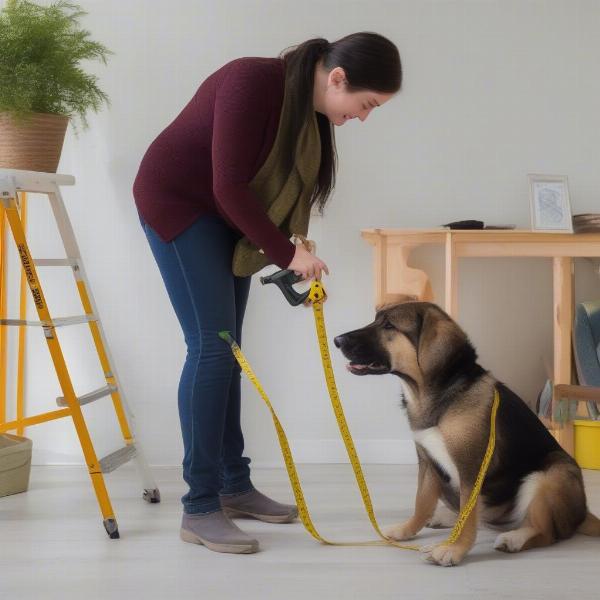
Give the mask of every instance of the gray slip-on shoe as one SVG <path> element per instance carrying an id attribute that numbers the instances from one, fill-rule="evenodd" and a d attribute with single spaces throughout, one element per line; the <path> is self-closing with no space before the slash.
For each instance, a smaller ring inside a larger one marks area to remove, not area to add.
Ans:
<path id="1" fill-rule="evenodd" d="M 221 495 L 220 500 L 223 511 L 230 517 L 249 517 L 270 523 L 291 523 L 298 515 L 298 510 L 296 506 L 284 504 L 274 501 L 255 489 L 244 493 L 228 495 Z"/>
<path id="2" fill-rule="evenodd" d="M 252 538 L 235 525 L 222 510 L 206 514 L 183 514 L 180 535 L 182 540 L 190 543 L 201 544 L 213 551 L 227 553 L 254 553 L 258 551 L 259 544 L 257 540 Z"/>

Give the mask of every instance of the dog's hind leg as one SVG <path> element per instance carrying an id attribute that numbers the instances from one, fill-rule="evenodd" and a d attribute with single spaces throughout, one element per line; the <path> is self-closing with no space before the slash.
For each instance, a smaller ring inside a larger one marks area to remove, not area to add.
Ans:
<path id="1" fill-rule="evenodd" d="M 415 508 L 413 516 L 405 522 L 388 527 L 383 532 L 385 536 L 393 540 L 400 541 L 409 539 L 415 536 L 426 524 L 431 518 L 433 514 L 441 492 L 440 483 L 439 479 L 429 462 L 419 457 L 419 468 L 417 492 L 415 502 Z"/>
<path id="2" fill-rule="evenodd" d="M 585 494 L 580 472 L 577 467 L 568 463 L 561 463 L 551 466 L 545 473 L 534 473 L 522 485 L 523 489 L 519 493 L 519 503 L 523 503 L 530 499 L 526 509 L 525 517 L 520 528 L 500 534 L 493 545 L 495 549 L 506 552 L 518 552 L 537 547 L 542 547 L 550 545 L 559 539 L 565 539 L 572 536 L 585 519 Z"/>
<path id="3" fill-rule="evenodd" d="M 501 534 L 495 539 L 494 548 L 500 551 L 511 553 L 519 552 L 536 547 L 541 547 L 550 545 L 554 542 L 552 518 L 552 514 L 550 508 L 541 494 L 538 494 L 532 501 L 525 521 L 522 527 Z"/>

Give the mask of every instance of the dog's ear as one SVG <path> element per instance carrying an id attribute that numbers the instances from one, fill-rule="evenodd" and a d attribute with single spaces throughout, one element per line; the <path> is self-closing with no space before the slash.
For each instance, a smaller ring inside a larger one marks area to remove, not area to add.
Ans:
<path id="1" fill-rule="evenodd" d="M 417 354 L 417 361 L 423 374 L 426 378 L 440 372 L 444 371 L 444 367 L 452 360 L 457 346 L 464 344 L 465 337 L 461 329 L 439 309 L 430 306 L 425 311 L 422 318 Z"/>

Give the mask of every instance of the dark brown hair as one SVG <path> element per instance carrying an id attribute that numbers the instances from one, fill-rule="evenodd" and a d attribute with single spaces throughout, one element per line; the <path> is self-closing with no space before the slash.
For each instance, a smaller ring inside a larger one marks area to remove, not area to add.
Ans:
<path id="1" fill-rule="evenodd" d="M 293 101 L 293 133 L 285 142 L 284 151 L 289 161 L 289 168 L 293 164 L 296 141 L 302 127 L 313 108 L 313 96 L 314 74 L 316 63 L 321 59 L 328 72 L 337 67 L 342 67 L 346 74 L 349 92 L 369 90 L 381 93 L 395 93 L 400 89 L 402 80 L 402 68 L 398 49 L 389 39 L 370 31 L 351 34 L 332 43 L 323 38 L 310 39 L 299 45 L 285 50 L 279 55 L 285 62 L 286 79 Z M 321 163 L 317 183 L 311 199 L 311 205 L 316 203 L 321 213 L 335 185 L 337 158 L 334 127 L 325 114 L 316 113 L 321 141 Z"/>

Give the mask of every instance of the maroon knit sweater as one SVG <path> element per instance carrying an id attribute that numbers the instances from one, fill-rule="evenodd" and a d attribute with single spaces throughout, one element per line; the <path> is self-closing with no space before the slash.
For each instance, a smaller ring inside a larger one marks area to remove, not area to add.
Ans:
<path id="1" fill-rule="evenodd" d="M 247 187 L 266 159 L 275 141 L 283 102 L 285 70 L 283 60 L 276 58 L 247 57 L 233 60 L 208 77 L 173 122 L 151 143 L 142 160 L 133 187 L 133 192 L 139 213 L 164 241 L 170 241 L 203 215 L 219 215 L 233 228 L 246 235 L 253 244 L 262 249 L 270 260 L 281 268 L 286 268 L 293 258 L 295 247 L 267 216 L 257 196 Z"/>

